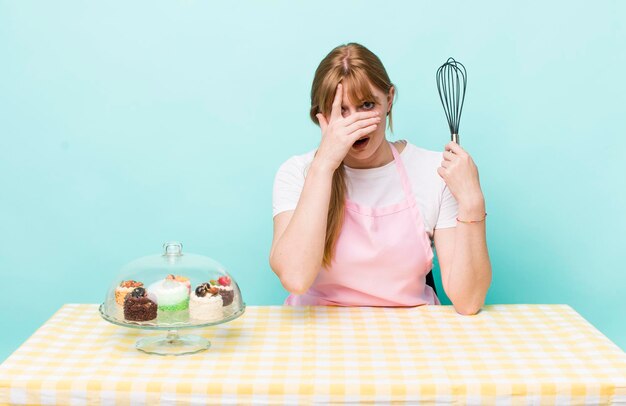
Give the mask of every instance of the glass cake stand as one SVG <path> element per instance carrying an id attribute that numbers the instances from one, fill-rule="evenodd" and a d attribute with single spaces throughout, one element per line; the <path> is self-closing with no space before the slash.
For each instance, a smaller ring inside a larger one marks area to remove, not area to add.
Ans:
<path id="1" fill-rule="evenodd" d="M 104 304 L 99 305 L 99 312 L 103 319 L 113 324 L 124 327 L 146 330 L 154 330 L 167 331 L 166 336 L 140 338 L 136 343 L 136 348 L 141 351 L 149 354 L 166 355 L 179 355 L 192 354 L 209 349 L 211 344 L 208 339 L 197 335 L 179 335 L 179 330 L 200 328 L 214 326 L 231 321 L 241 316 L 245 311 L 245 302 L 239 310 L 228 317 L 215 322 L 198 323 L 180 322 L 168 323 L 146 322 L 132 322 L 109 315 L 104 310 Z"/>
<path id="2" fill-rule="evenodd" d="M 219 262 L 205 256 L 183 252 L 181 242 L 169 242 L 164 244 L 162 253 L 139 258 L 130 262 L 121 268 L 118 274 L 111 283 L 99 310 L 102 319 L 119 326 L 137 329 L 167 331 L 166 336 L 141 338 L 136 343 L 136 348 L 144 353 L 163 355 L 179 355 L 196 353 L 207 349 L 211 346 L 209 340 L 196 335 L 179 335 L 180 330 L 208 327 L 225 323 L 240 317 L 246 310 L 238 284 Z"/>

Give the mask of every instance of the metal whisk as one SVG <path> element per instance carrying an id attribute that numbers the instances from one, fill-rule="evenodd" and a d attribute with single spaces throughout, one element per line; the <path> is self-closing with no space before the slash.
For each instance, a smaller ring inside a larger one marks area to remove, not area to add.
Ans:
<path id="1" fill-rule="evenodd" d="M 465 67 L 459 62 L 450 57 L 443 65 L 438 68 L 436 76 L 438 92 L 441 100 L 448 123 L 451 134 L 451 139 L 460 145 L 458 129 L 465 95 L 467 76 Z"/>

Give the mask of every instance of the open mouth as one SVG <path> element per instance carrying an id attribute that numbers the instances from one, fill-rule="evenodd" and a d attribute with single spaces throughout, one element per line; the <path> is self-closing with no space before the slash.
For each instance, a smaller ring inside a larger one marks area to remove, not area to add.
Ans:
<path id="1" fill-rule="evenodd" d="M 352 147 L 356 149 L 364 149 L 367 144 L 370 138 L 367 136 L 362 138 L 361 138 L 355 142 L 354 143 Z"/>

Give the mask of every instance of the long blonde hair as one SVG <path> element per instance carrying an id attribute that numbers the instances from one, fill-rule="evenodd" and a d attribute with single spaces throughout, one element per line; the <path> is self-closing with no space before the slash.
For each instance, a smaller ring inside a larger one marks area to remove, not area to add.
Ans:
<path id="1" fill-rule="evenodd" d="M 348 96 L 351 103 L 358 105 L 365 101 L 371 101 L 375 99 L 371 91 L 370 84 L 374 86 L 387 95 L 393 85 L 380 59 L 363 45 L 356 43 L 349 43 L 334 48 L 320 63 L 315 73 L 311 91 L 310 119 L 319 126 L 316 114 L 320 113 L 329 118 L 338 83 L 342 82 L 349 90 Z M 327 222 L 323 260 L 323 265 L 328 268 L 334 256 L 335 245 L 343 224 L 346 189 L 344 164 L 342 163 L 334 173 L 332 183 Z M 388 114 L 389 129 L 393 132 L 391 108 Z"/>

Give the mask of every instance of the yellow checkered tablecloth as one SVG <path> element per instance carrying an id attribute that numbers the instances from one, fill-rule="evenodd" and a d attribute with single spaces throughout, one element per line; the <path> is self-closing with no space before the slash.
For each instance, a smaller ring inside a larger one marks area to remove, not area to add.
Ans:
<path id="1" fill-rule="evenodd" d="M 96 305 L 69 304 L 64 306 L 0 366 L 0 404 L 208 404 L 283 404 L 399 402 L 458 404 L 626 404 L 626 354 L 567 305 L 488 305 L 477 316 L 460 316 L 449 306 L 423 306 L 412 308 L 370 308 L 250 306 L 242 317 L 229 323 L 207 328 L 180 332 L 200 334 L 212 341 L 210 350 L 191 355 L 168 357 L 144 354 L 133 347 L 137 339 L 149 335 L 164 335 L 164 332 L 144 331 L 111 325 L 100 318 Z"/>

